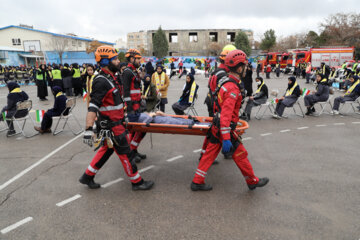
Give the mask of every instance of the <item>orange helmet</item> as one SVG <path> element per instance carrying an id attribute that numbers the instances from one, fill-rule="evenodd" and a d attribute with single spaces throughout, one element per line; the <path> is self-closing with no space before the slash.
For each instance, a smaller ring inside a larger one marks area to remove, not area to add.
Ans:
<path id="1" fill-rule="evenodd" d="M 140 51 L 136 49 L 130 49 L 126 52 L 125 56 L 126 58 L 131 57 L 140 58 L 142 57 Z"/>
<path id="2" fill-rule="evenodd" d="M 118 56 L 118 54 L 115 48 L 108 46 L 103 45 L 103 46 L 98 47 L 95 52 L 95 58 L 96 62 L 100 62 L 103 59 L 109 59 L 109 60 L 116 56 Z"/>
<path id="3" fill-rule="evenodd" d="M 225 61 L 226 56 L 227 56 L 230 51 L 231 50 L 223 50 L 220 54 L 219 58 L 224 61 Z"/>

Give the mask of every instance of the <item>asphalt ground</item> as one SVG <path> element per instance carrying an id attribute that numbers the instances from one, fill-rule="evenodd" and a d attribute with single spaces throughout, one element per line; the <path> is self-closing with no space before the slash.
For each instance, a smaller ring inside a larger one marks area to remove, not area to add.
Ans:
<path id="1" fill-rule="evenodd" d="M 252 119 L 243 139 L 256 175 L 270 178 L 270 182 L 265 188 L 249 191 L 239 170 L 232 160 L 224 160 L 222 156 L 218 157 L 220 164 L 211 167 L 207 175 L 206 182 L 213 185 L 214 190 L 207 192 L 191 192 L 190 185 L 196 169 L 203 137 L 165 134 L 152 134 L 153 149 L 150 143 L 150 133 L 142 141 L 139 152 L 147 154 L 147 159 L 137 165 L 144 179 L 155 180 L 155 185 L 151 191 L 133 192 L 119 160 L 114 154 L 96 176 L 96 181 L 103 184 L 103 188 L 92 191 L 77 181 L 93 158 L 94 151 L 82 143 L 81 135 L 75 136 L 67 129 L 59 135 L 46 134 L 28 138 L 19 136 L 7 138 L 5 132 L 0 132 L 0 239 L 289 239 L 347 239 L 352 240 L 360 238 L 360 187 L 359 136 L 360 116 L 355 114 L 340 116 L 301 117 L 294 115 L 291 109 L 286 109 L 287 119 L 275 120 L 267 112 L 262 120 Z M 166 107 L 166 113 L 173 113 L 171 106 L 180 97 L 185 78 L 172 78 L 168 94 L 169 103 Z M 203 103 L 207 90 L 207 81 L 203 75 L 196 75 L 196 82 L 200 85 L 199 96 L 195 106 L 200 115 L 207 115 L 206 107 Z M 49 96 L 49 101 L 41 102 L 36 99 L 36 86 L 23 86 L 33 101 L 34 109 L 49 109 L 53 103 L 53 96 Z M 282 94 L 287 86 L 287 76 L 265 80 L 270 90 L 278 88 Z M 74 114 L 84 127 L 86 104 L 78 97 Z M 0 106 L 5 105 L 7 88 L 0 88 Z M 315 85 L 305 85 L 305 79 L 299 79 L 299 85 L 313 90 Z M 26 131 L 31 134 L 34 130 L 31 124 L 26 124 Z M 75 128 L 75 122 L 71 119 L 70 124 Z"/>

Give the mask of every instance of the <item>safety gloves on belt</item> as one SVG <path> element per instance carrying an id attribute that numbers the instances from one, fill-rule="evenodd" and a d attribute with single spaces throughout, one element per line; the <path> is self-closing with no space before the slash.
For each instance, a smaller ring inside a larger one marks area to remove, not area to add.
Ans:
<path id="1" fill-rule="evenodd" d="M 228 154 L 233 146 L 230 140 L 223 140 L 222 145 L 222 153 L 226 154 L 227 152 Z"/>
<path id="2" fill-rule="evenodd" d="M 93 138 L 94 134 L 93 129 L 94 128 L 90 127 L 86 129 L 84 134 L 83 141 L 83 142 L 91 147 L 93 146 L 93 142 L 94 142 Z"/>

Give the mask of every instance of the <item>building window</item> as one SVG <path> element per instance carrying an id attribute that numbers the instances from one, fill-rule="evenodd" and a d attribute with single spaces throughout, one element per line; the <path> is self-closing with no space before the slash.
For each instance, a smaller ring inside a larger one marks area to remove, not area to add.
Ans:
<path id="1" fill-rule="evenodd" d="M 235 34 L 237 33 L 233 32 L 227 32 L 227 41 L 230 42 L 234 42 L 235 40 Z"/>
<path id="2" fill-rule="evenodd" d="M 78 46 L 81 47 L 82 47 L 82 42 L 80 41 L 78 41 Z"/>
<path id="3" fill-rule="evenodd" d="M 210 32 L 209 34 L 209 38 L 210 42 L 217 42 L 218 40 L 218 33 L 216 32 Z"/>
<path id="4" fill-rule="evenodd" d="M 12 39 L 12 44 L 15 45 L 21 45 L 21 40 L 18 38 L 14 38 L 16 39 Z"/>
<path id="5" fill-rule="evenodd" d="M 190 32 L 189 35 L 189 42 L 198 42 L 198 37 L 197 32 Z"/>
<path id="6" fill-rule="evenodd" d="M 74 40 L 72 40 L 72 46 L 76 46 L 76 41 Z"/>
<path id="7" fill-rule="evenodd" d="M 172 43 L 177 43 L 178 41 L 178 34 L 176 33 L 169 33 L 169 42 Z"/>

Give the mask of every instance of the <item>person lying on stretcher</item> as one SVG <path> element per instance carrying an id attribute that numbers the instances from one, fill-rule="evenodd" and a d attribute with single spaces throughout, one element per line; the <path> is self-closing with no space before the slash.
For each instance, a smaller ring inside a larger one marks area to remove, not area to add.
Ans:
<path id="1" fill-rule="evenodd" d="M 149 113 L 145 112 L 141 115 L 145 118 L 140 122 L 147 123 L 165 124 L 182 125 L 192 125 L 196 124 L 203 125 L 210 125 L 210 123 L 201 123 L 195 119 L 189 119 L 173 117 L 168 115 L 161 111 L 157 111 L 155 112 L 151 112 Z"/>

